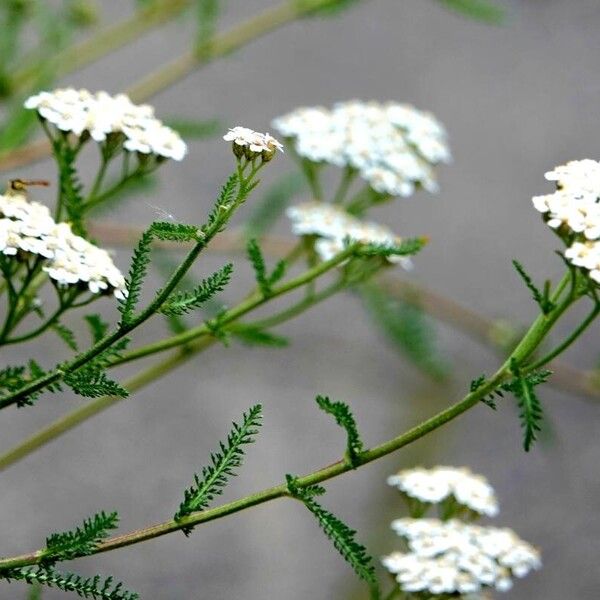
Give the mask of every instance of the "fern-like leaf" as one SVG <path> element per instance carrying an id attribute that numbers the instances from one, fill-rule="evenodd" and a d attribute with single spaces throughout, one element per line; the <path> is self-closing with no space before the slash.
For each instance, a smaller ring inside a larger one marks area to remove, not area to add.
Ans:
<path id="1" fill-rule="evenodd" d="M 150 228 L 151 233 L 159 240 L 167 241 L 186 242 L 198 240 L 198 226 L 186 224 L 159 221 L 153 223 Z"/>
<path id="2" fill-rule="evenodd" d="M 120 302 L 119 308 L 122 318 L 122 324 L 128 324 L 134 317 L 135 309 L 140 299 L 142 287 L 150 261 L 150 254 L 153 237 L 152 229 L 151 228 L 143 233 L 134 252 L 127 280 L 127 293 L 125 299 Z"/>
<path id="3" fill-rule="evenodd" d="M 347 455 L 350 462 L 353 466 L 357 466 L 359 454 L 363 451 L 363 446 L 355 419 L 349 407 L 344 403 L 339 401 L 335 402 L 331 401 L 328 397 L 318 395 L 316 399 L 317 404 L 321 410 L 334 417 L 338 425 L 345 429 L 347 436 Z"/>
<path id="4" fill-rule="evenodd" d="M 250 346 L 262 346 L 278 348 L 289 346 L 289 341 L 287 338 L 273 334 L 262 329 L 250 326 L 239 326 L 234 329 L 230 329 L 229 333 L 238 339 L 244 344 Z"/>
<path id="5" fill-rule="evenodd" d="M 106 396 L 127 397 L 130 393 L 117 382 L 109 378 L 104 371 L 95 367 L 88 368 L 84 367 L 72 373 L 65 374 L 64 381 L 75 393 L 84 397 L 95 398 Z"/>
<path id="6" fill-rule="evenodd" d="M 242 465 L 244 454 L 244 446 L 253 442 L 261 424 L 262 414 L 262 405 L 254 405 L 248 412 L 243 414 L 243 420 L 241 425 L 234 423 L 225 443 L 220 442 L 218 451 L 211 455 L 211 464 L 202 468 L 201 476 L 195 475 L 194 484 L 184 492 L 184 499 L 174 517 L 177 522 L 190 514 L 206 509 L 215 496 L 220 495 L 227 484 L 229 478 L 236 475 L 236 469 Z M 192 531 L 192 527 L 182 529 L 187 536 Z"/>
<path id="7" fill-rule="evenodd" d="M 297 485 L 297 480 L 288 474 L 286 478 L 289 492 L 294 497 L 303 502 L 306 507 L 316 518 L 325 535 L 330 539 L 334 546 L 359 577 L 372 585 L 376 585 L 375 572 L 372 559 L 365 547 L 356 541 L 355 536 L 356 532 L 344 523 L 340 519 L 316 502 L 314 497 L 323 494 L 324 490 L 319 486 L 312 486 L 308 488 L 302 488 Z"/>
<path id="8" fill-rule="evenodd" d="M 70 573 L 60 573 L 51 567 L 39 566 L 14 569 L 0 573 L 0 577 L 8 580 L 23 581 L 31 585 L 38 584 L 51 588 L 55 587 L 66 592 L 75 592 L 79 597 L 96 600 L 138 600 L 139 595 L 125 589 L 122 583 L 115 583 L 111 576 L 103 580 L 99 575 L 89 578 Z"/>
<path id="9" fill-rule="evenodd" d="M 402 240 L 398 245 L 380 244 L 371 243 L 363 245 L 357 252 L 358 255 L 367 257 L 374 256 L 388 257 L 393 256 L 411 256 L 417 254 L 428 243 L 428 239 L 424 237 Z"/>
<path id="10" fill-rule="evenodd" d="M 206 224 L 203 225 L 200 230 L 201 234 L 205 234 L 210 229 L 211 229 L 220 218 L 224 210 L 228 210 L 236 196 L 236 191 L 239 180 L 237 173 L 233 173 L 228 179 L 221 189 L 219 196 L 213 208 L 209 214 Z"/>
<path id="11" fill-rule="evenodd" d="M 94 344 L 101 340 L 108 333 L 109 325 L 97 314 L 91 314 L 84 317 L 90 331 L 91 337 Z"/>
<path id="12" fill-rule="evenodd" d="M 268 280 L 266 266 L 263 254 L 259 245 L 256 239 L 250 239 L 247 245 L 247 252 L 248 258 L 254 270 L 256 281 L 262 294 L 267 297 L 270 294 L 271 290 L 270 284 Z"/>
<path id="13" fill-rule="evenodd" d="M 194 290 L 186 292 L 177 292 L 170 296 L 160 310 L 161 313 L 168 316 L 181 315 L 197 308 L 213 297 L 219 292 L 222 291 L 229 282 L 233 271 L 233 265 L 229 262 L 221 269 L 202 281 Z"/>
<path id="14" fill-rule="evenodd" d="M 76 337 L 73 331 L 60 322 L 55 322 L 51 327 L 54 332 L 58 335 L 67 346 L 67 347 L 76 352 L 78 348 Z"/>
<path id="15" fill-rule="evenodd" d="M 538 305 L 543 314 L 547 314 L 554 309 L 554 305 L 549 298 L 549 286 L 547 283 L 543 292 L 538 289 L 531 278 L 525 270 L 523 266 L 517 260 L 513 260 L 512 262 L 515 269 L 522 279 L 531 293 L 534 300 Z"/>
<path id="16" fill-rule="evenodd" d="M 59 164 L 60 176 L 60 190 L 61 198 L 74 233 L 87 238 L 87 233 L 84 224 L 84 217 L 85 213 L 84 200 L 82 193 L 83 187 L 78 178 L 75 163 L 77 156 L 77 151 L 66 144 L 55 144 L 55 155 Z"/>
<path id="17" fill-rule="evenodd" d="M 43 560 L 59 561 L 70 560 L 74 558 L 91 554 L 103 540 L 109 536 L 109 532 L 117 528 L 119 519 L 117 512 L 106 513 L 102 511 L 91 518 L 84 520 L 82 526 L 72 531 L 51 534 L 46 540 L 47 552 Z"/>

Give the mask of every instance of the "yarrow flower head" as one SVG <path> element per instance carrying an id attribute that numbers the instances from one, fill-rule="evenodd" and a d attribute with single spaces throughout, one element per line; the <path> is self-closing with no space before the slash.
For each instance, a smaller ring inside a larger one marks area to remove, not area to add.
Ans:
<path id="1" fill-rule="evenodd" d="M 499 510 L 497 500 L 493 489 L 484 476 L 474 474 L 467 468 L 461 468 L 438 466 L 431 469 L 417 468 L 404 470 L 387 478 L 388 484 L 397 488 L 407 496 L 426 503 L 437 504 L 452 496 L 458 504 L 464 506 L 477 513 L 492 517 L 498 514 Z"/>
<path id="2" fill-rule="evenodd" d="M 104 142 L 110 136 L 123 135 L 123 148 L 128 151 L 181 161 L 187 152 L 187 146 L 176 131 L 166 126 L 154 116 L 154 109 L 149 105 L 135 105 L 125 93 L 112 96 L 103 91 L 92 93 L 85 89 L 64 88 L 51 91 L 43 91 L 27 99 L 24 106 L 37 111 L 40 117 L 61 131 L 71 133 L 78 137 L 88 135 L 97 142 Z"/>
<path id="3" fill-rule="evenodd" d="M 310 202 L 288 208 L 286 213 L 292 223 L 292 230 L 295 235 L 304 236 L 312 235 L 318 238 L 315 243 L 315 249 L 321 260 L 329 260 L 344 249 L 345 243 L 348 239 L 365 243 L 393 247 L 400 245 L 402 239 L 384 226 L 371 222 L 364 222 L 354 217 L 342 209 L 332 205 L 318 202 Z M 398 263 L 408 269 L 412 266 L 410 259 L 404 256 L 391 255 L 385 258 L 389 263 Z"/>
<path id="4" fill-rule="evenodd" d="M 410 196 L 418 185 L 431 192 L 436 192 L 438 188 L 433 169 L 436 164 L 450 162 L 451 156 L 447 143 L 445 128 L 431 115 L 406 104 L 352 101 L 336 104 L 331 110 L 323 107 L 299 108 L 273 121 L 273 126 L 292 143 L 298 155 L 314 163 L 326 163 L 355 170 L 377 193 L 393 196 Z"/>
<path id="5" fill-rule="evenodd" d="M 571 161 L 544 174 L 547 180 L 556 182 L 557 189 L 553 194 L 532 197 L 534 208 L 542 214 L 547 225 L 570 238 L 576 236 L 570 247 L 565 252 L 565 257 L 574 265 L 585 269 L 593 280 L 600 284 L 600 162 L 590 159 Z"/>
<path id="6" fill-rule="evenodd" d="M 277 150 L 283 151 L 283 145 L 276 139 L 268 133 L 260 133 L 248 128 L 240 126 L 229 129 L 228 133 L 223 136 L 223 140 L 232 142 L 233 151 L 237 158 L 245 156 L 247 160 L 252 160 L 261 155 L 263 162 L 267 162 L 273 158 Z"/>
<path id="7" fill-rule="evenodd" d="M 525 577 L 530 571 L 541 568 L 540 552 L 535 548 L 521 539 L 509 528 L 485 527 L 467 524 L 457 520 L 443 521 L 436 519 L 398 519 L 392 522 L 392 528 L 405 540 L 408 552 L 395 552 L 383 558 L 382 563 L 395 577 L 404 592 L 426 592 L 433 595 L 476 593 L 490 588 L 505 592 L 512 587 L 512 577 Z"/>
<path id="8" fill-rule="evenodd" d="M 74 234 L 68 223 L 56 223 L 51 216 L 48 208 L 40 203 L 29 201 L 24 194 L 8 193 L 0 196 L 0 252 L 6 256 L 13 256 L 17 259 L 35 256 L 44 259 L 43 270 L 60 286 L 78 285 L 95 294 L 112 293 L 119 299 L 123 299 L 126 294 L 125 279 L 106 251 L 95 246 L 81 237 Z"/>

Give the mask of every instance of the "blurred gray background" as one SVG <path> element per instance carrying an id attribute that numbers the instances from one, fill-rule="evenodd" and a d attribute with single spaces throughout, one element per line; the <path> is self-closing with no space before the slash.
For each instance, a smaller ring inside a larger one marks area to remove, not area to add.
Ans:
<path id="1" fill-rule="evenodd" d="M 265 131 L 273 117 L 304 104 L 327 104 L 351 98 L 406 101 L 434 112 L 448 127 L 455 161 L 441 172 L 441 194 L 396 201 L 373 215 L 405 235 L 430 234 L 432 242 L 417 259 L 414 279 L 489 316 L 528 322 L 536 310 L 509 263 L 516 256 L 540 279 L 560 274 L 554 239 L 531 208 L 530 196 L 551 191 L 542 174 L 553 166 L 574 158 L 598 158 L 600 76 L 599 0 L 516 0 L 505 2 L 511 17 L 503 27 L 487 27 L 452 15 L 430 0 L 371 0 L 335 19 L 306 20 L 279 30 L 196 73 L 153 100 L 159 116 L 215 117 Z M 454 382 L 438 388 L 396 354 L 367 318 L 358 299 L 345 294 L 279 329 L 293 341 L 285 350 L 214 347 L 168 377 L 118 405 L 3 473 L 0 515 L 3 555 L 40 548 L 48 531 L 70 527 L 96 510 L 119 510 L 124 531 L 167 519 L 174 513 L 183 490 L 240 413 L 255 402 L 264 403 L 264 426 L 258 442 L 249 449 L 245 468 L 226 490 L 223 501 L 281 482 L 285 473 L 304 473 L 337 459 L 343 446 L 343 433 L 313 405 L 316 393 L 327 394 L 351 404 L 369 445 L 385 440 L 460 398 L 473 377 L 494 371 L 499 359 L 464 335 L 444 326 L 438 329 L 439 344 L 457 371 Z M 462 464 L 486 475 L 497 490 L 502 510 L 494 524 L 509 526 L 543 550 L 544 569 L 517 583 L 506 598 L 555 600 L 599 598 L 597 560 L 600 537 L 598 463 L 600 459 L 598 432 L 600 404 L 546 388 L 541 393 L 553 432 L 528 455 L 523 452 L 514 403 L 508 398 L 496 414 L 482 405 L 416 445 L 330 483 L 324 504 L 354 526 L 375 557 L 393 550 L 396 542 L 388 521 L 405 513 L 397 494 L 384 483 L 387 475 L 407 465 Z M 313 519 L 297 502 L 277 501 L 198 528 L 188 540 L 179 533 L 109 554 L 76 561 L 78 572 L 114 574 L 147 600 L 367 599 L 367 591 L 319 531 Z M 232 165 L 229 147 L 218 139 L 192 145 L 186 161 L 163 168 L 159 193 L 147 199 L 183 220 L 200 221 Z M 115 91 L 184 50 L 191 32 L 181 19 L 114 56 L 66 79 L 65 83 Z M 35 409 L 6 411 L 0 423 L 1 450 L 85 400 L 68 394 L 61 397 L 46 395 Z M 102 217 L 143 225 L 156 218 L 144 197 L 131 199 Z M 263 0 L 228 1 L 221 26 L 228 27 L 273 4 Z M 581 368 L 596 365 L 599 350 L 594 329 L 565 358 Z M 65 354 L 62 343 L 47 335 L 33 350 L 48 365 Z M 232 304 L 251 283 L 247 266 L 238 258 L 235 282 L 225 294 Z M 105 0 L 102 5 L 108 21 L 129 13 L 132 2 Z M 285 155 L 268 168 L 267 183 L 294 167 Z M 54 176 L 50 161 L 18 171 L 21 176 Z M 197 273 L 208 273 L 227 259 L 215 254 L 204 257 Z M 25 598 L 25 587 L 2 584 L 0 599 Z M 157 319 L 137 340 L 153 340 L 165 330 Z M 9 350 L 3 361 L 17 364 L 29 351 Z M 119 265 L 126 269 L 129 251 L 118 254 Z M 44 599 L 63 598 L 63 593 L 45 590 Z"/>

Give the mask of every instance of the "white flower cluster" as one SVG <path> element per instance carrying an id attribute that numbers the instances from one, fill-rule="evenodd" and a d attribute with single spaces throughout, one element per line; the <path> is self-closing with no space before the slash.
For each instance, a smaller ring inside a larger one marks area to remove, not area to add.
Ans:
<path id="1" fill-rule="evenodd" d="M 223 136 L 223 140 L 233 142 L 236 155 L 248 152 L 247 158 L 252 159 L 255 155 L 260 154 L 265 158 L 271 158 L 277 150 L 283 151 L 283 145 L 275 138 L 268 133 L 260 133 L 248 128 L 239 126 L 229 129 L 228 133 Z"/>
<path id="2" fill-rule="evenodd" d="M 61 286 L 74 285 L 83 285 L 93 294 L 112 292 L 119 300 L 125 297 L 125 280 L 121 272 L 117 269 L 108 253 L 73 233 L 68 223 L 55 223 L 47 207 L 37 202 L 30 202 L 23 194 L 0 195 L 0 252 L 7 256 L 16 256 L 23 253 L 27 255 L 36 255 L 46 260 L 43 270 Z"/>
<path id="3" fill-rule="evenodd" d="M 42 118 L 56 126 L 59 130 L 79 136 L 86 132 L 97 142 L 105 141 L 109 134 L 121 133 L 125 138 L 123 145 L 127 151 L 155 155 L 176 160 L 182 160 L 187 151 L 186 145 L 177 132 L 166 126 L 154 116 L 154 109 L 149 105 L 135 105 L 125 93 L 112 96 L 103 91 L 92 93 L 84 89 L 65 88 L 52 91 L 43 91 L 27 99 L 24 106 L 29 109 L 35 109 Z"/>
<path id="4" fill-rule="evenodd" d="M 531 570 L 541 568 L 540 554 L 534 547 L 522 540 L 511 529 L 478 526 L 454 520 L 444 522 L 437 519 L 399 519 L 392 522 L 392 527 L 407 543 L 409 552 L 395 552 L 383 558 L 383 564 L 396 578 L 404 592 L 427 592 L 433 595 L 474 593 L 486 588 L 493 588 L 499 591 L 506 591 L 512 587 L 512 577 L 525 577 Z"/>
<path id="5" fill-rule="evenodd" d="M 387 228 L 381 225 L 371 222 L 363 222 L 343 210 L 332 205 L 318 202 L 309 202 L 287 208 L 286 213 L 292 223 L 292 231 L 297 236 L 312 235 L 319 237 L 315 243 L 315 249 L 322 260 L 328 260 L 344 249 L 344 240 L 348 238 L 361 242 L 393 247 L 399 245 L 402 240 Z M 395 255 L 391 255 L 385 259 L 392 263 L 399 263 L 407 269 L 411 268 L 412 264 L 409 258 Z"/>
<path id="6" fill-rule="evenodd" d="M 589 159 L 575 161 L 571 161 L 545 174 L 547 180 L 556 182 L 557 190 L 551 194 L 532 197 L 534 208 L 544 214 L 547 224 L 555 230 L 563 227 L 580 236 L 565 252 L 565 256 L 573 265 L 587 269 L 591 278 L 600 284 L 600 162 Z"/>
<path id="7" fill-rule="evenodd" d="M 436 192 L 438 187 L 433 170 L 433 165 L 450 162 L 451 157 L 447 142 L 445 129 L 435 117 L 406 104 L 352 101 L 337 104 L 330 110 L 322 107 L 300 108 L 273 121 L 273 125 L 284 137 L 292 139 L 298 155 L 314 162 L 323 162 L 342 167 L 352 167 L 377 192 L 394 196 L 410 196 L 418 185 L 431 192 Z"/>
<path id="8" fill-rule="evenodd" d="M 453 495 L 457 503 L 466 507 L 480 514 L 492 517 L 498 514 L 499 510 L 497 500 L 493 489 L 484 476 L 474 474 L 467 468 L 437 466 L 431 469 L 417 468 L 402 471 L 387 478 L 388 484 L 397 488 L 409 497 L 417 499 L 423 502 L 436 504 Z"/>

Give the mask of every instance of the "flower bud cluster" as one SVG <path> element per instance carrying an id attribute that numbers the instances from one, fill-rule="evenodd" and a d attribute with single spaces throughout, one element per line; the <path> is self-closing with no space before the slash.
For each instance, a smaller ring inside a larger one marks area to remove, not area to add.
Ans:
<path id="1" fill-rule="evenodd" d="M 124 277 L 114 264 L 108 252 L 95 246 L 81 237 L 74 234 L 69 223 L 55 223 L 47 207 L 37 202 L 31 202 L 22 194 L 0 195 L 0 251 L 6 256 L 13 256 L 17 259 L 35 256 L 44 260 L 43 269 L 59 286 L 69 286 L 76 285 L 96 294 L 112 292 L 116 298 L 123 299 L 126 294 L 126 286 Z"/>
<path id="2" fill-rule="evenodd" d="M 441 466 L 437 466 L 431 469 L 419 468 L 404 470 L 387 478 L 388 484 L 397 488 L 407 496 L 418 500 L 422 502 L 435 504 L 443 501 L 452 496 L 458 504 L 464 506 L 477 513 L 492 517 L 497 515 L 499 511 L 498 504 L 493 488 L 484 476 L 474 474 L 467 468 L 460 468 Z"/>
<path id="3" fill-rule="evenodd" d="M 600 162 L 590 159 L 571 161 L 545 174 L 547 180 L 556 182 L 557 190 L 551 194 L 532 197 L 534 208 L 542 213 L 547 224 L 569 239 L 570 246 L 565 252 L 565 256 L 573 265 L 586 269 L 593 280 L 600 284 Z"/>
<path id="4" fill-rule="evenodd" d="M 488 587 L 505 592 L 512 587 L 512 577 L 524 577 L 532 570 L 541 568 L 540 552 L 516 535 L 511 529 L 467 524 L 457 520 L 441 521 L 437 519 L 397 519 L 391 524 L 394 531 L 403 538 L 408 547 L 408 552 L 395 552 L 383 558 L 383 565 L 395 576 L 404 592 L 424 592 L 434 595 L 476 593 Z"/>
<path id="5" fill-rule="evenodd" d="M 283 151 L 283 145 L 276 139 L 268 133 L 260 133 L 248 128 L 240 126 L 236 126 L 228 131 L 223 138 L 226 141 L 232 142 L 233 152 L 238 159 L 245 157 L 249 162 L 260 156 L 265 163 L 273 158 L 277 150 Z"/>
<path id="6" fill-rule="evenodd" d="M 384 226 L 371 222 L 364 222 L 354 217 L 343 210 L 332 205 L 318 202 L 309 202 L 287 208 L 286 213 L 292 223 L 292 230 L 295 235 L 302 236 L 316 236 L 315 249 L 321 260 L 329 260 L 344 249 L 344 242 L 348 239 L 365 243 L 394 247 L 401 243 L 402 239 Z M 385 259 L 391 263 L 399 263 L 406 268 L 411 268 L 412 263 L 409 258 L 395 255 L 391 255 Z"/>
<path id="7" fill-rule="evenodd" d="M 187 151 L 186 145 L 177 132 L 166 126 L 154 116 L 154 109 L 149 105 L 135 105 L 125 93 L 112 96 L 103 91 L 92 93 L 84 89 L 65 88 L 52 91 L 43 91 L 27 99 L 25 103 L 26 108 L 36 110 L 42 119 L 52 124 L 61 131 L 71 133 L 79 137 L 88 135 L 97 142 L 104 142 L 107 138 L 114 139 L 122 136 L 123 146 L 127 151 L 182 161 Z"/>
<path id="8" fill-rule="evenodd" d="M 278 131 L 292 142 L 298 155 L 310 161 L 354 169 L 378 193 L 394 196 L 410 196 L 418 185 L 431 192 L 438 191 L 433 166 L 451 161 L 445 129 L 434 116 L 406 104 L 352 101 L 336 104 L 331 110 L 323 107 L 299 108 L 274 120 L 273 125 Z"/>

